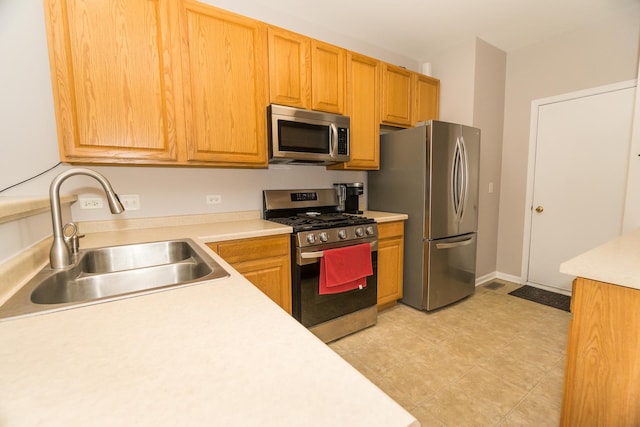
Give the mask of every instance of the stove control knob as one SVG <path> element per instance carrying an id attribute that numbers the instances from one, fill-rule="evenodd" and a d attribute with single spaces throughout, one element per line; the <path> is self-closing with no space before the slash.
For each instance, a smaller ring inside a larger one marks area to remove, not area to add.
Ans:
<path id="1" fill-rule="evenodd" d="M 373 235 L 374 233 L 374 228 L 371 226 L 367 226 L 365 230 L 367 235 Z"/>
<path id="2" fill-rule="evenodd" d="M 356 236 L 361 237 L 364 235 L 364 231 L 363 228 L 359 227 L 355 229 L 355 232 Z"/>
<path id="3" fill-rule="evenodd" d="M 315 235 L 313 234 L 308 234 L 306 237 L 307 242 L 311 244 L 315 243 L 316 241 Z"/>
<path id="4" fill-rule="evenodd" d="M 319 238 L 321 242 L 327 242 L 328 240 L 328 234 L 326 232 L 322 232 L 319 234 Z"/>
<path id="5" fill-rule="evenodd" d="M 347 238 L 347 234 L 346 230 L 342 229 L 338 231 L 338 237 L 341 239 L 345 239 Z"/>

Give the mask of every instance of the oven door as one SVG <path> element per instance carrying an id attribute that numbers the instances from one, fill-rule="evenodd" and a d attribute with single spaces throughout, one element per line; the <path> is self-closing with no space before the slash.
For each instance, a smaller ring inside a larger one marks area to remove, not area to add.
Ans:
<path id="1" fill-rule="evenodd" d="M 311 327 L 369 307 L 375 306 L 377 302 L 377 242 L 373 242 L 371 250 L 372 275 L 367 277 L 367 286 L 362 289 L 356 289 L 341 293 L 319 295 L 320 258 L 300 258 L 300 248 L 296 249 L 297 255 L 293 263 L 292 282 L 292 310 L 294 317 L 306 327 Z"/>

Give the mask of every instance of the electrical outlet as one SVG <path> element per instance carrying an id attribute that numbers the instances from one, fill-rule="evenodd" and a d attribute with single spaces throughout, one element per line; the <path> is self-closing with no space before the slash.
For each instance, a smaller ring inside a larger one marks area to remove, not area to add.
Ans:
<path id="1" fill-rule="evenodd" d="M 206 198 L 206 204 L 221 204 L 222 202 L 222 196 L 218 194 L 213 194 L 215 195 L 207 195 Z"/>
<path id="2" fill-rule="evenodd" d="M 119 195 L 119 198 L 126 211 L 132 211 L 141 209 L 140 200 L 140 196 L 137 194 L 128 194 L 126 195 Z"/>
<path id="3" fill-rule="evenodd" d="M 80 197 L 79 202 L 80 209 L 98 209 L 103 208 L 103 200 L 100 198 L 81 198 Z"/>

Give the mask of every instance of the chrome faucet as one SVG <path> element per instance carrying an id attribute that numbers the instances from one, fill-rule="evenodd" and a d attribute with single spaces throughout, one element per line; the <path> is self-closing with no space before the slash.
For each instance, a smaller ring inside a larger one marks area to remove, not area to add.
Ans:
<path id="1" fill-rule="evenodd" d="M 61 173 L 53 179 L 49 191 L 53 231 L 53 243 L 50 252 L 50 266 L 54 269 L 58 269 L 66 267 L 72 264 L 71 259 L 71 249 L 65 238 L 63 228 L 61 214 L 61 207 L 59 191 L 62 183 L 71 176 L 76 175 L 86 175 L 95 178 L 102 186 L 106 194 L 111 213 L 117 214 L 121 213 L 125 210 L 108 180 L 101 174 L 90 169 L 82 168 L 74 168 Z"/>

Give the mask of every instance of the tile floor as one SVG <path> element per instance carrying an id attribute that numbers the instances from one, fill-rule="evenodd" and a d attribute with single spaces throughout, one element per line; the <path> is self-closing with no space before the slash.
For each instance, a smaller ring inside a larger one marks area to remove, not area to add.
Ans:
<path id="1" fill-rule="evenodd" d="M 331 343 L 330 347 L 410 412 L 425 426 L 559 426 L 565 350 L 570 313 L 508 295 L 520 285 L 502 282 L 503 286 L 495 290 L 480 285 L 474 295 L 458 303 L 436 312 L 426 313 L 401 304 L 379 313 L 377 325 Z"/>

